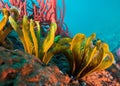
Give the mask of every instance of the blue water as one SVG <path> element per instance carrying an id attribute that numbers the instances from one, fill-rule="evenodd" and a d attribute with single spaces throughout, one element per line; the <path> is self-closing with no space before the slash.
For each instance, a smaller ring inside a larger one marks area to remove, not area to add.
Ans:
<path id="1" fill-rule="evenodd" d="M 78 33 L 79 32 L 85 33 L 85 34 L 89 35 L 94 32 L 99 33 L 105 31 L 103 32 L 108 32 L 112 33 L 117 30 L 119 31 L 120 29 L 120 0 L 65 0 L 66 2 L 66 15 L 65 20 L 70 29 L 73 33 L 74 34 Z"/>
<path id="2" fill-rule="evenodd" d="M 92 33 L 97 33 L 98 38 L 99 38 L 108 43 L 109 44 L 111 49 L 112 49 L 117 46 L 118 47 L 119 47 L 120 39 L 119 30 L 120 32 L 120 0 L 65 0 L 66 5 L 66 9 L 65 22 L 68 26 L 72 36 L 78 33 L 83 33 L 87 35 L 88 36 Z M 28 0 L 30 6 L 30 1 L 36 3 L 36 0 Z M 58 0 L 58 5 L 62 5 L 61 1 L 63 0 Z M 6 1 L 4 2 L 9 4 L 8 0 L 3 0 Z M 112 40 L 112 44 L 111 42 Z"/>
<path id="3" fill-rule="evenodd" d="M 78 33 L 83 33 L 87 35 L 88 36 L 92 33 L 96 33 L 98 38 L 108 43 L 111 51 L 115 51 L 116 49 L 120 47 L 120 0 L 65 0 L 66 6 L 66 12 L 65 21 L 67 24 L 69 28 L 69 29 L 72 33 L 72 35 L 74 35 Z"/>
<path id="4" fill-rule="evenodd" d="M 119 29 L 120 31 L 120 0 L 65 0 L 66 5 L 66 9 L 65 22 L 68 26 L 70 30 L 73 33 L 71 34 L 75 34 L 79 32 L 84 33 L 87 35 L 89 35 L 94 32 L 99 33 L 104 31 L 105 32 L 112 32 L 116 29 Z M 10 4 L 8 1 L 10 0 L 4 0 L 4 2 Z M 58 0 L 58 4 L 61 4 L 61 1 L 63 0 Z M 29 2 L 32 1 L 30 2 L 34 2 L 37 0 L 29 0 Z"/>

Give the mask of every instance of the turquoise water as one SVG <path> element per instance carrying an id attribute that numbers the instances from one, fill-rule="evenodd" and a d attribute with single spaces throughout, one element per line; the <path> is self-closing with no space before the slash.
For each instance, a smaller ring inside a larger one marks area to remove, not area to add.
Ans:
<path id="1" fill-rule="evenodd" d="M 119 47 L 120 37 L 119 33 L 120 29 L 120 0 L 65 0 L 66 8 L 65 22 L 68 26 L 71 33 L 71 35 L 75 35 L 77 33 L 83 33 L 87 35 L 88 36 L 92 33 L 97 33 L 97 37 L 101 39 L 109 44 L 111 49 L 113 50 L 114 47 Z M 31 5 L 31 2 L 33 2 L 37 4 L 36 1 L 37 0 L 27 0 L 30 2 L 26 5 Z M 58 5 L 62 5 L 61 1 L 63 0 L 58 0 Z M 4 0 L 4 2 L 9 4 L 10 6 L 9 0 Z M 111 42 L 112 40 L 112 44 Z"/>
<path id="2" fill-rule="evenodd" d="M 88 36 L 92 33 L 97 33 L 97 37 L 104 41 L 108 43 L 110 47 L 110 50 L 115 52 L 118 47 L 119 49 L 120 45 L 120 0 L 65 0 L 66 4 L 66 12 L 65 21 L 69 27 L 70 30 L 73 34 L 74 35 L 79 32 L 82 33 L 86 34 Z"/>
<path id="3" fill-rule="evenodd" d="M 65 0 L 66 2 L 66 15 L 65 20 L 71 31 L 75 34 L 79 32 L 85 33 L 85 34 L 89 35 L 94 32 L 98 33 L 107 32 L 111 33 L 111 35 L 114 31 L 118 30 L 119 32 L 120 28 L 120 0 Z"/>
<path id="4" fill-rule="evenodd" d="M 65 0 L 66 5 L 66 9 L 65 22 L 68 26 L 70 30 L 73 33 L 71 34 L 75 34 L 79 32 L 84 33 L 87 35 L 89 35 L 94 32 L 99 33 L 104 31 L 105 32 L 111 32 L 111 33 L 115 31 L 113 30 L 120 30 L 120 0 Z M 10 0 L 4 0 L 4 2 L 10 4 L 9 1 Z M 27 0 L 30 2 L 30 1 L 32 2 L 36 2 L 36 0 Z M 61 4 L 61 1 L 63 0 L 58 0 L 58 4 Z M 29 3 L 30 6 L 31 3 Z"/>

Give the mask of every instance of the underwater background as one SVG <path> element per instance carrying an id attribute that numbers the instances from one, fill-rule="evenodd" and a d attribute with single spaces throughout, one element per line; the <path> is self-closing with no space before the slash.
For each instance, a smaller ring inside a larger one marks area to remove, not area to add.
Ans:
<path id="1" fill-rule="evenodd" d="M 119 33 L 120 27 L 120 0 L 74 0 L 76 1 L 70 0 L 65 0 L 65 17 L 64 21 L 67 25 L 69 29 L 70 35 L 73 36 L 78 33 L 83 33 L 87 35 L 88 36 L 93 33 L 96 33 L 98 38 L 106 42 L 110 45 L 110 49 L 113 50 L 115 49 L 113 48 L 119 48 L 120 37 Z M 32 6 L 32 2 L 36 3 L 37 6 L 37 4 L 36 0 L 27 0 L 30 2 L 26 5 Z M 58 0 L 58 5 L 61 6 L 62 6 L 62 4 L 61 0 Z M 2 0 L 9 5 L 10 5 L 9 0 Z M 0 14 L 0 19 L 2 19 L 2 14 Z M 112 44 L 111 42 L 112 40 Z"/>
<path id="2" fill-rule="evenodd" d="M 119 10 L 120 6 L 118 0 L 111 1 L 103 0 L 96 0 L 98 1 L 93 0 L 89 1 L 89 0 L 59 0 L 0 0 L 0 47 L 1 54 L 5 51 L 4 55 L 0 57 L 5 57 L 9 54 L 12 59 L 18 59 L 17 56 L 19 56 L 19 50 L 25 51 L 29 55 L 28 58 L 32 55 L 39 58 L 37 59 L 32 59 L 40 63 L 40 62 L 44 63 L 43 66 L 49 66 L 54 63 L 60 70 L 64 74 L 68 74 L 70 78 L 69 83 L 74 82 L 74 80 L 80 79 L 78 83 L 81 83 L 81 79 L 84 77 L 97 70 L 105 70 L 102 72 L 110 71 L 104 75 L 112 74 L 113 78 L 107 77 L 115 84 L 116 84 L 113 80 L 120 82 L 120 43 L 120 36 L 119 32 L 120 28 L 120 14 Z M 16 68 L 20 69 L 21 67 L 22 72 L 20 72 L 23 76 L 26 75 L 30 76 L 35 74 L 39 71 L 33 66 L 29 72 L 28 64 L 24 69 L 24 65 L 28 63 L 24 57 L 25 54 L 21 53 L 20 59 L 21 58 L 25 60 L 20 60 L 14 64 L 14 60 L 13 61 L 11 66 L 16 69 Z M 9 71 L 3 70 L 5 71 L 0 71 L 0 76 L 6 74 L 5 79 L 7 78 L 7 74 L 10 74 Z M 5 63 L 10 63 L 6 59 L 0 63 L 0 65 L 5 65 Z M 37 79 L 32 76 L 29 80 L 33 81 Z M 7 51 L 1 47 L 2 46 L 8 49 Z M 34 61 L 28 61 L 34 65 Z M 103 76 L 103 72 L 99 73 Z M 98 71 L 96 73 L 99 77 Z M 11 55 L 8 53 L 7 52 L 11 52 Z M 32 70 L 35 70 L 34 74 Z M 1 60 L 5 58 L 0 58 Z M 10 66 L 6 68 L 11 68 Z M 28 71 L 24 73 L 27 69 Z M 1 81 L 0 86 L 2 86 Z M 13 80 L 12 84 L 15 81 Z M 39 77 L 37 80 L 39 81 Z M 100 86 L 102 85 L 97 85 Z"/>
<path id="3" fill-rule="evenodd" d="M 65 21 L 69 28 L 69 29 L 73 35 L 80 32 L 86 34 L 88 36 L 92 33 L 96 33 L 98 38 L 99 38 L 105 42 L 107 42 L 109 44 L 111 51 L 115 51 L 117 47 L 118 49 L 120 45 L 120 0 L 74 0 L 65 0 L 66 4 L 66 10 Z"/>
<path id="4" fill-rule="evenodd" d="M 73 34 L 75 34 L 79 32 L 84 33 L 87 35 L 89 35 L 94 32 L 97 33 L 107 32 L 111 33 L 111 36 L 113 32 L 118 31 L 120 30 L 120 0 L 78 0 L 72 1 L 74 0 L 65 0 L 66 2 L 66 12 L 65 21 Z"/>

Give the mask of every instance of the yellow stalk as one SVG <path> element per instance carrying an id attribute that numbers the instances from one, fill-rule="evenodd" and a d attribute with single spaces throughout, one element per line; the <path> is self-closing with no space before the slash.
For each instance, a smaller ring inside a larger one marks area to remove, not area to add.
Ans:
<path id="1" fill-rule="evenodd" d="M 85 64 L 81 71 L 78 73 L 77 78 L 79 78 L 81 73 L 83 72 L 90 63 L 91 62 L 96 51 L 96 47 L 94 47 L 94 49 L 90 51 L 89 52 L 88 56 L 84 58 L 87 58 L 82 62 Z"/>
<path id="2" fill-rule="evenodd" d="M 102 46 L 104 52 L 102 61 L 101 62 L 98 66 L 97 69 L 100 70 L 105 69 L 111 66 L 114 61 L 114 56 L 113 55 L 109 50 L 109 48 L 107 44 L 105 43 L 103 43 Z"/>
<path id="3" fill-rule="evenodd" d="M 65 45 L 67 42 L 67 44 L 71 44 L 72 39 L 67 37 L 63 37 L 65 38 L 62 38 L 57 42 L 61 45 Z"/>
<path id="4" fill-rule="evenodd" d="M 81 62 L 82 57 L 80 57 L 80 47 L 82 43 L 85 39 L 85 35 L 83 34 L 76 34 L 78 35 L 74 35 L 76 36 L 72 39 L 71 46 L 70 48 L 74 59 L 73 64 L 72 74 L 75 70 L 76 68 L 77 70 L 76 66 L 77 68 Z"/>
<path id="5" fill-rule="evenodd" d="M 54 42 L 55 34 L 57 27 L 56 23 L 51 23 L 50 27 L 50 31 L 44 41 L 42 47 L 43 50 L 41 51 L 44 53 L 46 53 L 50 47 L 51 47 Z M 43 58 L 42 56 L 42 58 L 43 63 L 46 58 L 45 55 Z"/>
<path id="6" fill-rule="evenodd" d="M 35 22 L 37 26 L 37 30 L 36 35 L 38 42 L 38 50 L 40 50 L 40 37 L 41 39 L 40 32 L 40 28 L 39 21 L 37 21 Z"/>
<path id="7" fill-rule="evenodd" d="M 0 21 L 0 33 L 2 31 L 7 22 L 8 18 L 8 16 L 4 15 L 3 19 Z"/>
<path id="8" fill-rule="evenodd" d="M 38 57 L 38 41 L 35 34 L 34 27 L 34 23 L 32 19 L 30 21 L 30 32 L 32 37 L 33 45 L 34 43 L 34 48 L 35 56 Z"/>
<path id="9" fill-rule="evenodd" d="M 46 58 L 42 61 L 46 64 L 48 64 L 48 63 L 54 55 L 52 52 L 48 52 L 44 54 L 44 58 Z"/>
<path id="10" fill-rule="evenodd" d="M 87 49 L 90 45 L 92 41 L 96 36 L 96 34 L 94 33 L 89 37 L 88 37 L 86 42 L 85 49 Z"/>
<path id="11" fill-rule="evenodd" d="M 9 20 L 9 21 L 14 30 L 18 33 L 20 39 L 25 49 L 26 51 L 27 49 L 23 35 L 23 34 L 20 28 L 12 17 L 10 15 Z"/>
<path id="12" fill-rule="evenodd" d="M 58 43 L 54 43 L 51 48 L 47 53 L 46 52 L 44 56 L 45 58 L 44 63 L 48 64 L 48 63 L 53 56 L 58 53 L 61 52 L 63 53 L 65 51 L 71 46 L 65 44 L 69 44 L 69 41 L 71 41 L 71 39 L 65 40 L 66 38 L 65 39 L 63 38 L 59 40 Z M 63 41 L 64 39 L 64 42 L 62 43 L 59 41 Z M 60 43 L 59 44 L 59 42 L 60 42 Z"/>
<path id="13" fill-rule="evenodd" d="M 0 22 L 0 33 L 2 31 L 8 20 L 9 14 L 8 10 L 4 8 L 2 9 L 3 15 L 4 15 L 2 20 Z"/>
<path id="14" fill-rule="evenodd" d="M 55 34 L 57 27 L 56 23 L 52 23 L 50 26 L 50 31 L 44 41 L 43 46 L 43 50 L 44 48 L 43 52 L 47 52 L 49 48 L 50 48 L 54 41 Z"/>
<path id="15" fill-rule="evenodd" d="M 105 53 L 107 54 L 107 57 L 105 58 L 104 59 L 99 67 L 99 69 L 103 70 L 104 69 L 108 68 L 109 67 L 113 64 L 114 60 L 114 57 L 112 53 L 110 52 Z"/>
<path id="16" fill-rule="evenodd" d="M 34 46 L 33 48 L 33 44 L 30 38 L 31 34 L 30 36 L 29 25 L 26 15 L 25 17 L 24 15 L 22 27 L 23 36 L 25 41 L 26 49 L 27 49 L 26 52 L 29 52 L 27 53 L 32 54 Z"/>
<path id="17" fill-rule="evenodd" d="M 4 31 L 3 30 L 1 34 L 0 32 L 0 42 L 2 43 L 10 32 L 12 31 L 12 28 L 10 24 Z"/>
<path id="18" fill-rule="evenodd" d="M 104 43 L 105 44 L 103 44 L 100 46 L 98 47 L 103 51 L 101 52 L 102 51 L 98 51 L 102 53 L 100 54 L 101 53 L 97 54 L 101 57 L 94 57 L 96 58 L 92 60 L 95 60 L 91 63 L 93 64 L 89 64 L 92 65 L 93 68 L 88 72 L 84 75 L 84 77 L 95 71 L 102 70 L 107 68 L 111 66 L 114 60 L 114 55 L 113 57 L 112 53 L 109 52 L 109 50 L 108 45 Z M 102 48 L 101 49 L 101 47 L 102 47 Z M 110 57 L 107 57 L 108 56 Z M 89 66 L 88 65 L 88 67 L 89 67 Z"/>
<path id="19" fill-rule="evenodd" d="M 10 9 L 10 12 L 15 14 L 12 16 L 15 21 L 19 18 L 19 13 L 17 9 L 15 8 Z"/>

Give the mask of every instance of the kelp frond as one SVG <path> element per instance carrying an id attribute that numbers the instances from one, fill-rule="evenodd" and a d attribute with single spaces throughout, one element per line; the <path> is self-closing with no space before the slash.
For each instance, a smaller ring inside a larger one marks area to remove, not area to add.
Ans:
<path id="1" fill-rule="evenodd" d="M 48 63 L 48 61 L 45 60 L 50 59 L 48 57 L 46 57 L 47 56 L 47 53 L 51 46 L 52 46 L 53 43 L 54 43 L 55 34 L 57 27 L 56 23 L 51 23 L 51 25 L 50 25 L 50 32 L 47 34 L 47 37 L 44 40 L 41 48 L 39 54 L 41 54 L 40 57 L 42 61 L 46 63 L 47 62 Z M 52 57 L 53 55 L 51 54 L 49 55 L 49 57 Z M 45 54 L 45 55 L 44 54 Z M 44 55 L 44 56 L 43 56 Z"/>
<path id="2" fill-rule="evenodd" d="M 38 57 L 39 57 L 38 52 L 38 44 L 39 46 L 38 41 L 36 35 L 34 31 L 34 23 L 32 19 L 30 21 L 30 31 L 33 43 L 34 47 L 35 56 Z M 39 39 L 39 38 L 38 37 L 38 39 Z"/>
<path id="3" fill-rule="evenodd" d="M 10 9 L 10 10 L 7 10 L 6 8 L 2 8 L 1 12 L 3 13 L 3 17 L 2 20 L 0 21 L 0 42 L 4 47 L 8 48 L 6 47 L 7 44 L 6 44 L 6 40 L 8 41 L 6 38 L 7 38 L 7 35 L 14 29 L 11 27 L 11 25 L 9 24 L 8 20 L 9 16 L 12 14 L 12 16 L 14 17 L 14 19 L 16 19 L 17 21 L 19 14 L 18 12 L 17 9 Z M 6 40 L 5 40 L 6 39 Z"/>
<path id="4" fill-rule="evenodd" d="M 3 17 L 1 21 L 0 22 L 0 33 L 2 31 L 6 24 L 8 20 L 9 15 L 9 11 L 7 9 L 3 8 L 2 10 L 3 14 Z"/>
<path id="5" fill-rule="evenodd" d="M 32 27 L 30 27 L 30 25 L 29 25 L 29 21 L 28 21 L 27 16 L 25 16 L 23 17 L 23 21 L 22 21 L 23 23 L 22 23 L 22 33 L 23 33 L 23 36 L 25 41 L 25 45 L 26 45 L 26 50 L 29 54 L 32 54 L 33 48 L 34 46 L 30 37 L 32 32 L 30 33 L 31 30 L 30 30 Z M 31 22 L 31 21 L 30 21 Z M 31 25 L 32 26 L 32 25 Z M 34 27 L 34 26 L 33 27 Z"/>
<path id="6" fill-rule="evenodd" d="M 73 77 L 77 79 L 83 78 L 84 76 L 88 75 L 93 72 L 98 70 L 102 70 L 107 68 L 111 66 L 114 60 L 114 56 L 113 55 L 109 50 L 109 48 L 107 44 L 106 43 L 102 43 L 99 39 L 95 45 L 92 44 L 94 38 L 95 40 L 95 34 L 92 34 L 90 37 L 86 38 L 84 34 L 77 34 L 72 40 L 70 48 L 64 52 L 64 53 L 68 59 L 70 66 L 71 70 L 70 72 Z"/>
<path id="7" fill-rule="evenodd" d="M 20 28 L 20 24 L 18 23 L 10 16 L 9 19 L 10 23 L 15 31 L 18 33 L 19 37 L 22 42 L 26 52 L 30 54 L 32 54 L 41 59 L 41 61 L 45 63 L 46 65 L 49 62 L 53 55 L 50 51 L 49 53 L 49 50 L 53 44 L 54 42 L 55 34 L 57 27 L 56 23 L 51 23 L 50 27 L 50 31 L 46 37 L 43 42 L 42 42 L 41 38 L 42 39 L 40 35 L 40 26 L 38 21 L 34 22 L 31 18 L 30 22 L 28 21 L 27 16 L 25 16 L 23 17 L 22 26 L 21 24 L 22 28 Z M 35 31 L 35 29 L 37 26 L 37 31 Z M 36 27 L 35 25 L 36 22 Z"/>
<path id="8" fill-rule="evenodd" d="M 67 37 L 61 38 L 59 40 L 59 36 L 57 39 L 57 42 L 55 38 L 54 41 L 56 41 L 55 44 L 54 42 L 51 48 L 46 55 L 45 59 L 46 57 L 45 61 L 44 59 L 45 63 L 48 63 L 50 60 L 50 55 L 51 57 L 54 56 L 56 54 L 62 53 L 70 48 L 70 46 L 72 39 Z"/>

